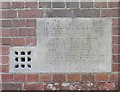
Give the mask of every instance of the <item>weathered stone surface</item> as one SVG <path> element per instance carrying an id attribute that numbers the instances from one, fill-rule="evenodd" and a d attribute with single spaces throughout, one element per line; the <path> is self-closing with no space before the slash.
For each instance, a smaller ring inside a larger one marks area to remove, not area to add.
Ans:
<path id="1" fill-rule="evenodd" d="M 45 17 L 72 17 L 72 10 L 62 9 L 59 10 L 55 9 L 53 10 L 45 10 Z"/>
<path id="2" fill-rule="evenodd" d="M 65 7 L 65 3 L 63 2 L 54 2 L 52 4 L 54 9 L 55 8 L 64 8 Z"/>
<path id="3" fill-rule="evenodd" d="M 100 17 L 100 10 L 94 9 L 86 10 L 88 9 L 79 10 L 81 9 L 74 9 L 73 12 L 73 17 Z"/>
<path id="4" fill-rule="evenodd" d="M 39 8 L 51 8 L 51 2 L 40 2 L 39 4 Z"/>
<path id="5" fill-rule="evenodd" d="M 111 71 L 111 20 L 109 19 L 102 19 L 92 18 L 94 19 L 88 18 L 45 18 L 41 19 L 38 19 L 37 22 L 37 49 L 38 47 L 37 53 L 37 57 L 39 57 L 39 68 L 40 72 L 106 72 L 104 71 L 109 72 Z"/>
<path id="6" fill-rule="evenodd" d="M 66 7 L 69 8 L 79 8 L 79 2 L 66 2 Z"/>
<path id="7" fill-rule="evenodd" d="M 22 84 L 18 84 L 10 83 L 3 83 L 2 86 L 2 90 L 22 90 Z"/>
<path id="8" fill-rule="evenodd" d="M 93 2 L 81 2 L 81 8 L 92 8 L 93 6 Z"/>

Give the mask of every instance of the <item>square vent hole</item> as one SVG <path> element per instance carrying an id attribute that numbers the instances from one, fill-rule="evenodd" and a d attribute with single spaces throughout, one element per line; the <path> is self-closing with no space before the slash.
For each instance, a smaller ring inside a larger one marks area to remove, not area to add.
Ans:
<path id="1" fill-rule="evenodd" d="M 14 72 L 18 71 L 17 72 L 21 71 L 25 72 L 23 71 L 28 71 L 32 69 L 32 64 L 33 60 L 32 62 L 33 58 L 34 47 L 12 47 L 10 50 L 10 71 Z"/>

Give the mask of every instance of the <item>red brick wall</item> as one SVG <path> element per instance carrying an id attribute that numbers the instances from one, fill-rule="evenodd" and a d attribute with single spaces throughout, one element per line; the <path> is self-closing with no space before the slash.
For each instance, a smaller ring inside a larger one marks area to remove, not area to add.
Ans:
<path id="1" fill-rule="evenodd" d="M 2 84 L 2 90 L 50 90 L 54 89 L 59 90 L 57 89 L 64 90 L 114 90 L 118 90 L 118 80 L 120 80 L 120 77 L 118 76 L 118 72 L 120 72 L 120 31 L 118 28 L 120 27 L 119 23 L 120 19 L 117 18 L 120 17 L 120 16 L 118 12 L 118 8 L 120 3 L 118 2 L 119 0 L 115 2 L 79 2 L 72 3 L 64 2 L 0 2 L 2 3 L 2 7 L 1 13 L 2 11 L 2 20 L 0 20 L 1 23 L 2 21 L 2 28 L 0 28 L 0 32 L 2 32 L 2 37 L 0 37 L 1 42 L 2 40 L 2 45 L 0 45 L 0 48 L 2 52 L 0 54 L 1 62 L 0 66 L 1 70 Z M 56 17 L 86 17 L 90 18 L 99 17 L 97 18 L 103 17 L 107 17 L 112 18 L 112 58 L 112 72 L 108 73 L 104 72 L 105 73 L 90 73 L 68 74 L 70 73 L 64 74 L 15 74 L 9 73 L 9 48 L 13 46 L 35 46 L 36 44 L 36 18 L 42 18 L 45 17 L 51 18 Z"/>

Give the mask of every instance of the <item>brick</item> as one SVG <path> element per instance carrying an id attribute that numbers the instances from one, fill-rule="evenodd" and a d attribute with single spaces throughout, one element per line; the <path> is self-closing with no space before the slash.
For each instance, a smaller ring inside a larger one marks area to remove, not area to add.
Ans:
<path id="1" fill-rule="evenodd" d="M 36 38 L 34 37 L 27 37 L 26 40 L 26 45 L 31 46 L 35 46 L 36 44 Z"/>
<path id="2" fill-rule="evenodd" d="M 112 44 L 120 44 L 120 36 L 113 36 L 112 39 Z"/>
<path id="3" fill-rule="evenodd" d="M 113 83 L 106 83 L 106 88 L 110 90 L 115 90 L 115 84 Z"/>
<path id="4" fill-rule="evenodd" d="M 97 90 L 97 88 L 98 84 L 94 82 L 82 82 L 78 83 L 78 86 L 75 85 L 77 84 L 73 85 L 73 88 L 75 88 L 76 86 L 77 90 L 79 89 L 84 90 L 90 90 L 91 91 L 92 90 L 94 92 L 93 90 Z"/>
<path id="5" fill-rule="evenodd" d="M 0 37 L 4 37 L 2 31 L 2 29 L 0 29 Z"/>
<path id="6" fill-rule="evenodd" d="M 3 52 L 3 48 L 4 47 L 0 46 L 0 55 L 4 55 L 1 53 Z"/>
<path id="7" fill-rule="evenodd" d="M 113 64 L 112 67 L 112 72 L 120 72 L 120 64 Z"/>
<path id="8" fill-rule="evenodd" d="M 118 27 L 113 27 L 112 30 L 112 34 L 115 35 L 120 35 L 120 30 L 119 32 Z"/>
<path id="9" fill-rule="evenodd" d="M 2 35 L 2 30 L 0 28 L 0 41 L 3 36 Z"/>
<path id="10" fill-rule="evenodd" d="M 95 7 L 98 8 L 107 8 L 107 2 L 95 2 Z"/>
<path id="11" fill-rule="evenodd" d="M 69 8 L 79 8 L 79 2 L 66 2 L 66 7 Z"/>
<path id="12" fill-rule="evenodd" d="M 118 26 L 118 21 L 120 21 L 120 19 L 114 18 L 116 19 L 112 19 L 112 25 L 114 26 Z"/>
<path id="13" fill-rule="evenodd" d="M 13 82 L 13 74 L 2 74 L 2 82 Z"/>
<path id="14" fill-rule="evenodd" d="M 118 28 L 120 31 L 120 26 L 119 28 L 120 24 L 120 19 L 118 17 Z M 120 13 L 117 14 L 119 15 Z M 119 11 L 120 11 L 119 9 L 118 13 Z"/>
<path id="15" fill-rule="evenodd" d="M 67 10 L 63 9 L 57 10 L 53 9 L 55 10 L 46 10 L 45 13 L 46 13 L 45 16 L 48 17 L 72 17 L 72 10 Z"/>
<path id="16" fill-rule="evenodd" d="M 2 51 L 0 46 L 0 65 L 2 65 Z M 1 70 L 1 66 L 0 68 Z"/>
<path id="17" fill-rule="evenodd" d="M 81 2 L 81 8 L 93 8 L 93 2 Z"/>
<path id="18" fill-rule="evenodd" d="M 119 83 L 118 81 L 113 83 L 115 83 L 115 90 L 120 90 L 119 86 L 118 82 Z"/>
<path id="19" fill-rule="evenodd" d="M 23 38 L 13 38 L 11 43 L 13 47 L 14 46 L 24 46 L 25 44 L 25 39 Z"/>
<path id="20" fill-rule="evenodd" d="M 109 81 L 116 81 L 120 80 L 120 78 L 118 74 L 119 73 L 115 74 L 110 74 L 109 77 Z"/>
<path id="21" fill-rule="evenodd" d="M 94 81 L 94 75 L 90 74 L 85 74 L 81 75 L 81 81 Z"/>
<path id="22" fill-rule="evenodd" d="M 2 27 L 2 21 L 4 20 L 0 20 L 0 23 Z M 0 16 L 0 18 L 1 18 L 1 17 Z"/>
<path id="23" fill-rule="evenodd" d="M 0 63 L 4 64 L 8 64 L 9 60 L 9 57 L 7 56 L 1 56 L 1 58 L 2 62 Z"/>
<path id="24" fill-rule="evenodd" d="M 108 7 L 110 8 L 114 8 L 119 7 L 119 3 L 117 2 L 108 2 Z"/>
<path id="25" fill-rule="evenodd" d="M 2 65 L 0 63 L 0 71 L 2 74 Z M 3 81 L 1 79 L 0 77 L 0 81 Z"/>
<path id="26" fill-rule="evenodd" d="M 0 20 L 1 28 L 2 26 L 2 21 L 4 20 Z M 1 18 L 1 17 L 0 16 L 0 18 Z"/>
<path id="27" fill-rule="evenodd" d="M 35 28 L 20 28 L 18 29 L 19 35 L 20 36 L 35 36 L 36 35 Z"/>
<path id="28" fill-rule="evenodd" d="M 3 31 L 1 27 L 0 30 L 0 37 L 2 37 L 3 36 L 2 31 Z"/>
<path id="29" fill-rule="evenodd" d="M 2 55 L 8 55 L 9 53 L 9 48 L 7 47 L 3 47 L 1 48 L 2 50 Z"/>
<path id="30" fill-rule="evenodd" d="M 51 2 L 39 2 L 39 8 L 51 8 Z"/>
<path id="31" fill-rule="evenodd" d="M 65 2 L 54 2 L 52 3 L 53 7 L 54 8 L 64 8 L 65 6 Z"/>
<path id="32" fill-rule="evenodd" d="M 38 17 L 36 18 L 43 17 L 43 10 L 22 10 L 18 11 L 18 17 L 21 18 L 35 18 Z"/>
<path id="33" fill-rule="evenodd" d="M 25 27 L 26 25 L 25 20 L 13 20 L 13 27 Z"/>
<path id="34" fill-rule="evenodd" d="M 14 81 L 15 82 L 26 82 L 26 78 L 24 74 L 15 74 L 13 75 Z"/>
<path id="35" fill-rule="evenodd" d="M 106 10 L 108 9 L 104 10 L 101 10 L 101 16 L 104 17 L 118 17 L 118 10 L 116 9 L 112 9 Z"/>
<path id="36" fill-rule="evenodd" d="M 120 46 L 113 46 L 112 49 L 112 53 L 115 54 L 120 54 Z"/>
<path id="37" fill-rule="evenodd" d="M 113 63 L 120 63 L 120 55 L 114 55 L 112 56 L 113 58 Z"/>
<path id="38" fill-rule="evenodd" d="M 2 72 L 4 73 L 8 73 L 9 71 L 9 65 L 2 65 Z"/>
<path id="39" fill-rule="evenodd" d="M 1 29 L 2 31 L 2 35 L 3 37 L 7 37 L 11 36 L 11 30 L 9 29 Z"/>
<path id="40" fill-rule="evenodd" d="M 11 45 L 11 38 L 2 38 L 2 45 Z"/>
<path id="41" fill-rule="evenodd" d="M 80 10 L 78 9 L 74 9 L 73 12 L 73 17 L 100 17 L 100 11 L 95 9 L 89 9 L 91 10 L 87 9 Z"/>
<path id="42" fill-rule="evenodd" d="M 16 18 L 17 16 L 17 11 L 15 10 L 3 10 L 2 13 L 2 18 Z"/>
<path id="43" fill-rule="evenodd" d="M 17 29 L 11 29 L 11 36 L 14 37 L 19 36 L 19 33 Z"/>
<path id="44" fill-rule="evenodd" d="M 80 74 L 67 74 L 67 81 L 70 82 L 79 82 L 80 80 Z"/>
<path id="45" fill-rule="evenodd" d="M 25 8 L 37 8 L 37 2 L 25 2 Z"/>
<path id="46" fill-rule="evenodd" d="M 39 81 L 42 82 L 51 82 L 52 80 L 52 74 L 40 74 L 39 77 Z"/>
<path id="47" fill-rule="evenodd" d="M 64 74 L 53 74 L 53 81 L 56 82 L 66 82 L 66 75 Z"/>
<path id="48" fill-rule="evenodd" d="M 2 9 L 10 9 L 11 8 L 10 3 L 11 2 L 2 2 Z"/>
<path id="49" fill-rule="evenodd" d="M 26 26 L 29 27 L 35 27 L 36 25 L 36 20 L 34 19 L 27 19 L 26 22 Z"/>
<path id="50" fill-rule="evenodd" d="M 3 83 L 2 86 L 2 90 L 22 90 L 22 84 L 10 83 Z"/>
<path id="51" fill-rule="evenodd" d="M 95 81 L 108 81 L 108 74 L 96 74 L 95 77 Z"/>
<path id="52" fill-rule="evenodd" d="M 28 74 L 27 77 L 27 82 L 39 82 L 39 75 L 37 74 Z"/>
<path id="53" fill-rule="evenodd" d="M 25 84 L 24 87 L 25 90 L 44 90 L 44 85 L 42 84 Z"/>
<path id="54" fill-rule="evenodd" d="M 12 21 L 10 20 L 2 20 L 2 27 L 11 27 L 12 25 Z"/>
<path id="55" fill-rule="evenodd" d="M 109 83 L 105 82 L 107 83 L 99 83 L 99 90 L 115 90 L 114 85 L 114 83 Z"/>
<path id="56" fill-rule="evenodd" d="M 12 2 L 12 8 L 24 8 L 24 2 Z"/>

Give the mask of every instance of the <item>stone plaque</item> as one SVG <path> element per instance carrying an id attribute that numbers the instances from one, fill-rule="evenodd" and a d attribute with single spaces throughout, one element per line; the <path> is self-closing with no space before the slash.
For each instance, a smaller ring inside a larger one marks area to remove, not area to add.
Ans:
<path id="1" fill-rule="evenodd" d="M 37 46 L 33 49 L 32 47 L 31 62 L 29 63 L 25 63 L 25 65 L 27 65 L 27 68 L 22 69 L 24 68 L 12 70 L 12 72 L 18 72 L 25 73 L 23 72 L 32 73 L 30 72 L 37 73 L 66 73 L 93 72 L 111 72 L 112 52 L 112 23 L 111 19 L 105 18 L 40 18 L 38 19 L 37 20 L 36 26 L 37 36 Z M 19 51 L 15 49 L 17 48 L 12 48 L 14 52 L 15 51 Z M 28 64 L 30 65 L 29 67 Z"/>
<path id="2" fill-rule="evenodd" d="M 111 19 L 101 18 L 42 18 L 37 20 L 37 42 L 38 52 L 36 60 L 38 60 L 40 66 L 39 67 L 40 72 L 110 72 L 111 70 L 111 52 L 112 54 L 111 47 L 112 42 L 111 30 L 112 26 Z"/>

